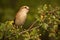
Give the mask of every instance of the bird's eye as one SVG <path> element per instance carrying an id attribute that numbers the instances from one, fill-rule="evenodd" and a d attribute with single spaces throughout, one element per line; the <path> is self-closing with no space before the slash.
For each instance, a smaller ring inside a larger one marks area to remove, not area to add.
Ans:
<path id="1" fill-rule="evenodd" d="M 29 7 L 25 6 L 23 7 L 28 10 L 29 10 Z"/>
<path id="2" fill-rule="evenodd" d="M 26 6 L 25 8 L 27 8 Z"/>

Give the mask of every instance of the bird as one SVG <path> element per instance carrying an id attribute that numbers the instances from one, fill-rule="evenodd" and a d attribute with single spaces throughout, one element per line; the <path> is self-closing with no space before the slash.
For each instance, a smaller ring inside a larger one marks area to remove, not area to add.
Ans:
<path id="1" fill-rule="evenodd" d="M 27 13 L 29 12 L 29 7 L 27 6 L 24 6 L 20 7 L 18 12 L 16 14 L 14 21 L 14 23 L 12 23 L 16 26 L 19 26 L 24 25 L 25 22 L 27 17 Z"/>

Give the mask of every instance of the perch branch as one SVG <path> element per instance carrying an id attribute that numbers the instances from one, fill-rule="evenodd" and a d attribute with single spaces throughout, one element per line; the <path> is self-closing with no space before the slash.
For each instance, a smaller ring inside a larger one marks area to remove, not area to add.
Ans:
<path id="1" fill-rule="evenodd" d="M 26 32 L 33 30 L 33 28 L 32 29 L 28 29 L 21 32 L 20 31 L 20 35 Z M 35 28 L 39 28 L 41 26 L 36 26 L 38 27 L 34 27 Z"/>
<path id="2" fill-rule="evenodd" d="M 31 29 L 37 22 L 37 21 L 36 19 L 28 29 Z"/>

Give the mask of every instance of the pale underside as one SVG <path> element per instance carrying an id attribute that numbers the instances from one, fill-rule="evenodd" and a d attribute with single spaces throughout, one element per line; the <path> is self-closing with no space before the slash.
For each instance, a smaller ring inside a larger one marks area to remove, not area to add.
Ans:
<path id="1" fill-rule="evenodd" d="M 15 25 L 20 26 L 18 25 L 23 25 L 26 19 L 27 14 L 25 13 L 28 13 L 24 10 L 22 10 L 18 12 L 15 18 Z M 19 15 L 18 16 L 18 14 L 19 14 Z"/>

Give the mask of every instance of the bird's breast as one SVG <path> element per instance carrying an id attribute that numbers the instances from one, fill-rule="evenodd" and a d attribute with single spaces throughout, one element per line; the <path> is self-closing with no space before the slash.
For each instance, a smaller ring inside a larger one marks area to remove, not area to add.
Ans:
<path id="1" fill-rule="evenodd" d="M 24 13 L 20 14 L 17 16 L 15 21 L 16 25 L 20 25 L 24 24 L 24 23 L 26 19 L 27 14 L 22 14 Z"/>
<path id="2" fill-rule="evenodd" d="M 20 9 L 22 10 L 18 11 L 17 15 L 16 13 L 15 21 L 15 25 L 23 25 L 26 19 L 28 10 L 24 9 Z"/>

